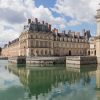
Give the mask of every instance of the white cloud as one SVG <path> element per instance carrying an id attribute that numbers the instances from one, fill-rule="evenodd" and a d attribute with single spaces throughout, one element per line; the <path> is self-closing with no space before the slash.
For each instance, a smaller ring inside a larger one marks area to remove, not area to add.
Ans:
<path id="1" fill-rule="evenodd" d="M 80 23 L 80 22 L 76 20 L 72 20 L 67 23 L 68 26 L 73 26 L 81 24 Z"/>
<path id="2" fill-rule="evenodd" d="M 18 37 L 23 28 L 24 23 L 27 21 L 27 18 L 32 17 L 32 13 L 33 9 L 35 6 L 34 1 L 32 0 L 0 0 L 0 46 L 1 46 L 8 41 L 12 40 Z"/>
<path id="3" fill-rule="evenodd" d="M 41 5 L 38 7 L 36 7 L 35 2 L 34 0 L 0 0 L 0 46 L 10 40 L 12 40 L 19 36 L 20 33 L 23 29 L 24 24 L 26 23 L 28 18 L 33 18 L 37 17 L 40 21 L 44 20 L 44 21 L 54 25 L 53 26 L 53 27 L 56 26 L 63 29 L 67 26 L 70 26 L 77 25 L 83 22 L 93 22 L 94 20 L 94 16 L 98 7 L 99 0 L 80 0 L 57 0 L 55 5 L 54 8 L 47 8 L 42 5 Z M 53 15 L 52 11 L 60 14 L 61 15 L 57 17 L 53 16 Z M 71 20 L 69 22 L 66 18 L 65 20 L 66 16 L 67 16 L 71 17 Z"/>
<path id="4" fill-rule="evenodd" d="M 2 61 L 0 61 L 1 66 L 0 67 L 0 91 L 1 89 L 4 90 L 14 86 L 21 86 L 22 84 L 20 82 L 18 77 L 13 74 L 8 72 L 9 71 L 4 69 L 6 68 L 4 66 L 2 67 L 1 68 L 2 64 L 4 65 Z M 7 61 L 5 64 L 6 67 L 7 63 Z"/>
<path id="5" fill-rule="evenodd" d="M 69 21 L 69 26 L 71 22 L 71 26 L 73 21 L 74 25 L 75 23 L 78 24 L 82 22 L 93 22 L 94 20 L 94 16 L 96 13 L 96 11 L 99 6 L 98 3 L 99 5 L 100 1 L 98 0 L 57 0 L 54 8 L 52 8 L 52 11 L 56 12 L 65 16 L 68 16 L 72 18 L 73 20 L 72 19 L 70 23 Z"/>
<path id="6" fill-rule="evenodd" d="M 44 21 L 55 25 L 56 24 L 61 25 L 59 24 L 64 24 L 65 22 L 65 20 L 64 19 L 60 17 L 56 17 L 56 19 L 52 14 L 52 13 L 49 8 L 46 8 L 42 5 L 41 5 L 37 8 L 35 5 L 35 4 L 34 0 L 0 0 L 0 27 L 1 25 L 0 32 L 0 46 L 3 42 L 5 43 L 7 41 L 12 40 L 19 36 L 19 35 L 22 30 L 24 25 L 27 21 L 28 18 L 35 18 L 35 17 L 39 19 L 40 21 L 44 20 Z"/>
<path id="7" fill-rule="evenodd" d="M 41 21 L 43 21 L 44 19 L 44 21 L 54 25 L 56 24 L 61 25 L 59 24 L 63 24 L 67 21 L 63 18 L 61 17 L 54 17 L 51 11 L 49 10 L 51 9 L 46 8 L 42 5 L 40 5 L 38 9 L 37 7 L 35 8 L 34 8 L 33 12 L 33 16 L 37 18 Z"/>

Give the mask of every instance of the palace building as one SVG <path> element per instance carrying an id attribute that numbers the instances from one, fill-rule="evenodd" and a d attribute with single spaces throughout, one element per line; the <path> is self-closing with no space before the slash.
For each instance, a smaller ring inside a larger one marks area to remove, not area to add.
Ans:
<path id="1" fill-rule="evenodd" d="M 79 32 L 75 32 L 69 31 L 68 32 L 64 31 L 60 33 L 59 34 L 58 29 L 54 28 L 52 31 L 51 27 L 52 28 L 50 24 L 44 22 L 44 20 L 41 24 L 36 17 L 34 22 L 30 19 L 28 19 L 28 24 L 24 26 L 24 30 L 18 38 L 12 41 L 5 45 L 3 49 L 2 50 L 2 56 L 10 57 L 19 56 L 33 57 L 42 56 L 72 56 L 70 55 L 76 56 L 80 56 L 80 55 L 84 56 L 88 55 L 87 50 L 90 48 L 89 41 L 90 36 L 91 38 L 90 31 L 83 31 L 82 35 L 81 36 Z"/>

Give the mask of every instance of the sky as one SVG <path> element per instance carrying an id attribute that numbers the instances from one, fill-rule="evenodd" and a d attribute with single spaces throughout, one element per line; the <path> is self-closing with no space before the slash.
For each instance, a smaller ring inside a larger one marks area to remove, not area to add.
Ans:
<path id="1" fill-rule="evenodd" d="M 90 30 L 92 35 L 95 36 L 96 32 L 96 21 L 94 17 L 96 15 L 96 11 L 99 7 L 100 9 L 100 5 L 98 5 L 100 2 L 99 0 L 0 0 L 0 45 L 1 47 L 6 43 L 9 41 L 13 40 L 19 36 L 23 30 L 23 27 L 26 23 L 27 25 L 27 19 L 30 18 L 35 19 L 33 18 L 38 18 L 40 22 L 41 21 L 44 20 L 44 21 L 49 23 L 52 24 L 53 29 L 54 27 L 59 28 L 60 31 L 65 30 L 70 30 L 79 32 L 83 29 Z"/>

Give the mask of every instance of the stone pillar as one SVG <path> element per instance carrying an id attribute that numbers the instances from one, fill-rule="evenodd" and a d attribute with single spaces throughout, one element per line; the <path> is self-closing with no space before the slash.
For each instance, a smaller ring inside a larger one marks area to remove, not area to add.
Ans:
<path id="1" fill-rule="evenodd" d="M 97 63 L 100 63 L 100 9 L 97 10 L 97 15 L 95 16 L 97 23 L 97 28 L 96 41 L 96 53 L 97 59 Z"/>
<path id="2" fill-rule="evenodd" d="M 29 57 L 31 56 L 31 50 L 28 48 L 26 51 L 26 56 Z"/>

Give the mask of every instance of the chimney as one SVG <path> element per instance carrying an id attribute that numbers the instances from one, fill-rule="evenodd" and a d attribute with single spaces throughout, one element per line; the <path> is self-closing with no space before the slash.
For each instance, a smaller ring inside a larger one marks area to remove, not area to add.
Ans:
<path id="1" fill-rule="evenodd" d="M 35 22 L 37 25 L 38 21 L 38 20 L 39 19 L 35 18 Z"/>
<path id="2" fill-rule="evenodd" d="M 75 35 L 75 36 L 79 38 L 80 36 L 80 32 L 76 32 Z"/>
<path id="3" fill-rule="evenodd" d="M 84 28 L 82 31 L 82 34 L 84 37 L 86 32 Z"/>
<path id="4" fill-rule="evenodd" d="M 66 32 L 64 29 L 63 33 L 65 34 Z"/>
<path id="5" fill-rule="evenodd" d="M 48 27 L 49 31 L 51 31 L 51 25 L 50 23 Z"/>
<path id="6" fill-rule="evenodd" d="M 31 23 L 31 19 L 28 19 L 28 24 L 30 24 Z"/>
<path id="7" fill-rule="evenodd" d="M 25 25 L 24 27 L 24 31 L 26 29 Z"/>
<path id="8" fill-rule="evenodd" d="M 42 21 L 43 26 L 44 25 L 44 21 Z"/>
<path id="9" fill-rule="evenodd" d="M 56 30 L 58 34 L 58 29 L 56 29 Z"/>
<path id="10" fill-rule="evenodd" d="M 71 30 L 69 30 L 68 33 L 69 35 L 71 32 Z"/>
<path id="11" fill-rule="evenodd" d="M 54 32 L 57 36 L 58 30 L 58 29 L 54 28 Z"/>
<path id="12" fill-rule="evenodd" d="M 48 23 L 46 23 L 46 26 L 48 26 Z"/>

